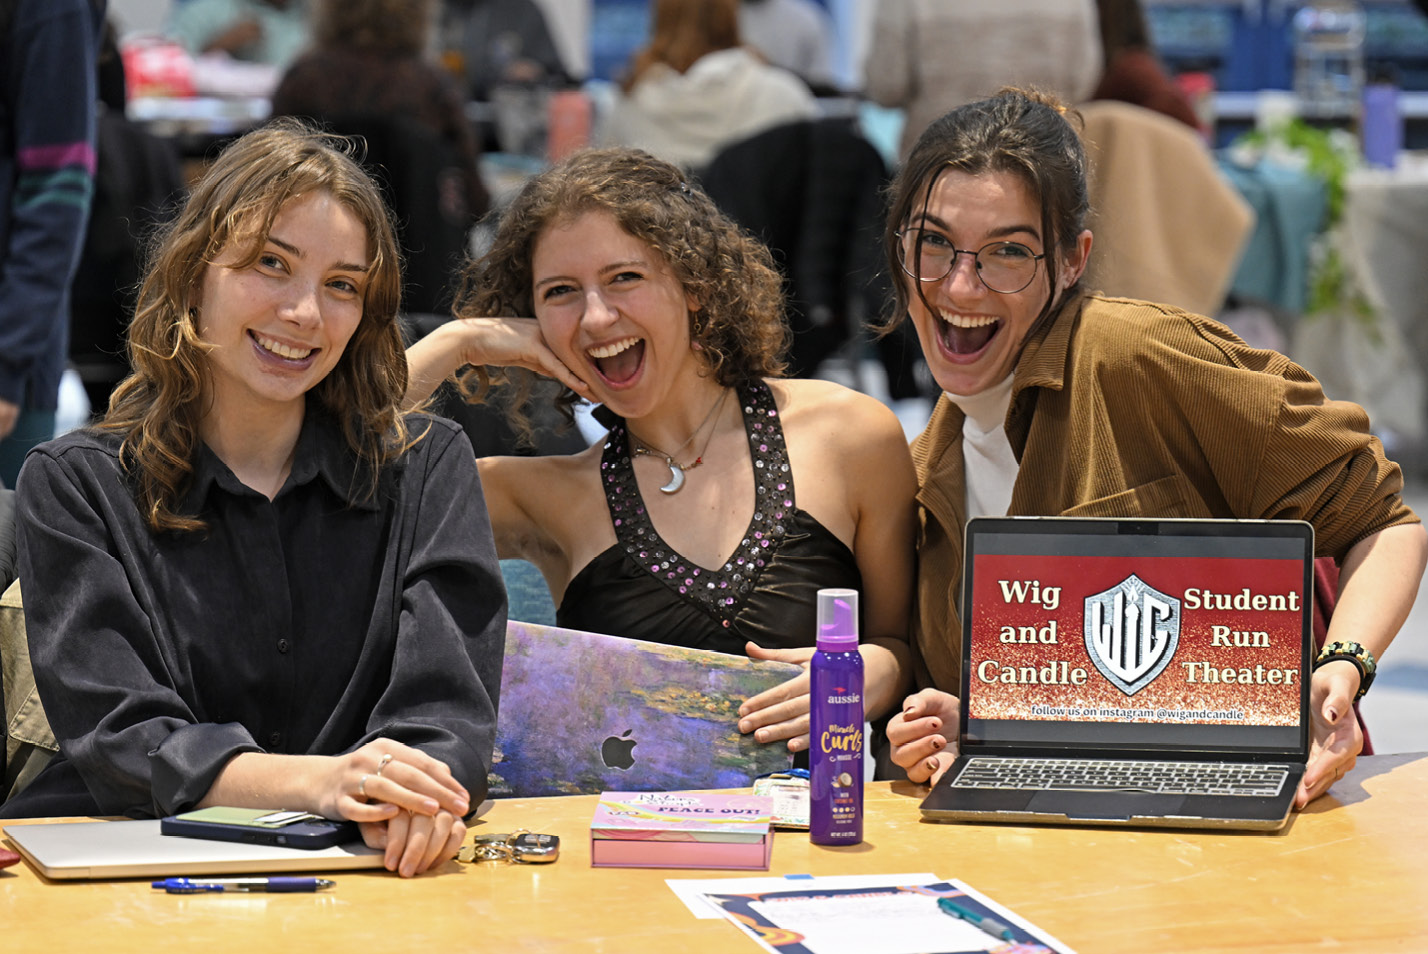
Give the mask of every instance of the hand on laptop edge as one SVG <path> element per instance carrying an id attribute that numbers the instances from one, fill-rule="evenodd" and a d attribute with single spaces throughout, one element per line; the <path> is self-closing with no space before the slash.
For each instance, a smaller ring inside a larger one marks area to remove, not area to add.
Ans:
<path id="1" fill-rule="evenodd" d="M 1313 716 L 1309 764 L 1295 798 L 1296 811 L 1329 790 L 1330 786 L 1352 769 L 1363 746 L 1363 735 L 1350 705 L 1356 688 L 1357 673 L 1350 667 L 1325 667 L 1316 673 L 1311 684 L 1311 709 Z M 958 701 L 954 695 L 930 688 L 908 697 L 902 711 L 890 720 L 887 732 L 894 762 L 905 769 L 910 781 L 935 783 L 957 758 L 953 741 L 957 735 Z"/>
<path id="2" fill-rule="evenodd" d="M 813 647 L 777 650 L 764 648 L 750 641 L 745 646 L 751 659 L 790 662 L 802 666 L 804 671 L 799 675 L 748 699 L 740 706 L 738 728 L 741 733 L 754 732 L 756 740 L 764 744 L 787 739 L 789 752 L 798 752 L 809 748 L 809 714 L 810 706 L 808 666 L 814 651 Z"/>
<path id="3" fill-rule="evenodd" d="M 1295 798 L 1295 810 L 1303 809 L 1312 800 L 1326 793 L 1332 785 L 1353 768 L 1363 747 L 1363 734 L 1352 708 L 1352 701 L 1358 687 L 1359 675 L 1353 665 L 1332 663 L 1323 666 L 1314 672 L 1310 688 L 1312 717 L 1309 761 Z"/>
<path id="4" fill-rule="evenodd" d="M 749 640 L 744 648 L 751 659 L 796 663 L 804 668 L 803 674 L 747 699 L 740 708 L 738 727 L 741 733 L 755 732 L 756 741 L 766 744 L 788 738 L 788 750 L 795 753 L 809 748 L 809 682 L 808 667 L 814 651 L 813 647 L 777 650 L 762 647 Z M 859 647 L 864 663 L 863 693 L 865 718 L 870 721 L 880 719 L 900 699 L 906 688 L 907 659 L 905 643 L 899 639 L 871 637 L 863 640 Z"/>
<path id="5" fill-rule="evenodd" d="M 887 727 L 887 735 L 892 747 L 891 759 L 906 771 L 910 781 L 935 783 L 955 760 L 959 712 L 959 701 L 955 696 L 937 689 L 925 689 L 906 698 L 902 711 L 893 716 Z"/>

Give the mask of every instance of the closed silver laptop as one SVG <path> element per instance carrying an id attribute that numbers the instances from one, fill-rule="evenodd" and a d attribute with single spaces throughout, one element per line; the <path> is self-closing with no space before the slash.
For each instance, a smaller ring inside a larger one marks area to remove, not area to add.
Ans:
<path id="1" fill-rule="evenodd" d="M 159 819 L 60 823 L 5 824 L 3 830 L 10 843 L 45 877 L 59 880 L 322 871 L 382 867 L 383 853 L 359 843 L 313 850 L 162 835 Z"/>

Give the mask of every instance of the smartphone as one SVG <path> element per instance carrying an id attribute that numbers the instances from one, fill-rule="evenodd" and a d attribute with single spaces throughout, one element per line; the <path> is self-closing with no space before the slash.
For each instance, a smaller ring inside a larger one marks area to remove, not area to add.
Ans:
<path id="1" fill-rule="evenodd" d="M 210 807 L 163 818 L 160 825 L 161 834 L 305 849 L 318 849 L 357 840 L 361 837 L 355 823 L 348 821 L 333 821 L 306 812 L 222 807 Z"/>

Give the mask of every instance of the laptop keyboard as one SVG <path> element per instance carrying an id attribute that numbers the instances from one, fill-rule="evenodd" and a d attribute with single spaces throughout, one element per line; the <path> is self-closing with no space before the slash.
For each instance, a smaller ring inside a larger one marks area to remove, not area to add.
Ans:
<path id="1" fill-rule="evenodd" d="M 1119 760 L 983 758 L 972 758 L 952 783 L 957 788 L 990 789 L 1105 791 L 1272 797 L 1279 794 L 1288 776 L 1288 770 L 1281 766 L 1239 763 Z"/>

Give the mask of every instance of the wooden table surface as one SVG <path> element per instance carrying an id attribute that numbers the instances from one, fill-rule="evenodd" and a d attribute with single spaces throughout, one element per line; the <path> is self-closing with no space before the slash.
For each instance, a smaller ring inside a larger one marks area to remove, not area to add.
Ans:
<path id="1" fill-rule="evenodd" d="M 926 788 L 898 782 L 868 786 L 864 845 L 834 849 L 812 846 L 804 833 L 777 833 L 770 874 L 900 873 L 926 871 L 967 882 L 1084 954 L 1151 951 L 1286 954 L 1317 950 L 1353 953 L 1428 951 L 1428 754 L 1365 757 L 1352 774 L 1277 834 L 939 824 L 920 822 L 917 807 Z M 562 858 L 549 866 L 450 863 L 437 871 L 407 882 L 384 872 L 338 872 L 336 889 L 319 895 L 165 895 L 143 881 L 51 882 L 23 863 L 0 871 L 0 950 L 7 952 L 184 952 L 188 954 L 261 954 L 288 950 L 335 954 L 405 951 L 753 952 L 759 948 L 726 922 L 695 919 L 663 882 L 667 877 L 741 876 L 745 873 L 590 867 L 587 829 L 597 799 L 579 796 L 499 801 L 472 831 L 505 831 L 519 826 L 561 836 Z"/>

